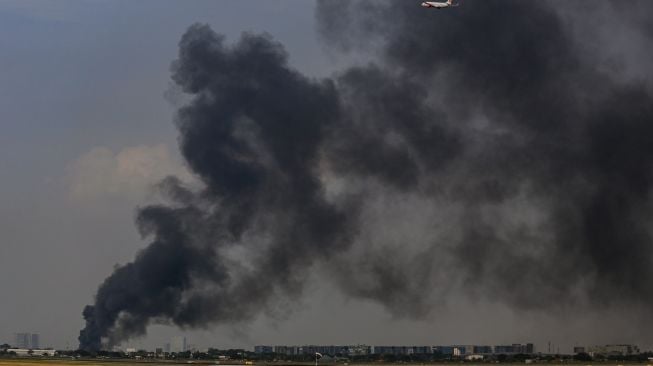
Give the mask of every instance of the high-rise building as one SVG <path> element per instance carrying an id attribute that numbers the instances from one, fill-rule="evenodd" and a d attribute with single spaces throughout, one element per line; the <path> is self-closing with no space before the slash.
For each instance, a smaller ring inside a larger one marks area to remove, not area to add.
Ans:
<path id="1" fill-rule="evenodd" d="M 35 333 L 33 334 L 31 334 L 31 341 L 30 345 L 32 349 L 39 349 L 40 347 L 40 338 L 39 334 Z"/>
<path id="2" fill-rule="evenodd" d="M 27 349 L 38 349 L 40 346 L 40 338 L 39 334 L 35 333 L 32 334 L 28 333 L 14 333 L 14 346 L 18 348 Z"/>
<path id="3" fill-rule="evenodd" d="M 527 343 L 526 346 L 525 353 L 528 354 L 534 354 L 535 352 L 535 347 L 533 343 Z"/>
<path id="4" fill-rule="evenodd" d="M 31 336 L 29 333 L 15 333 L 14 336 L 14 347 L 25 349 L 29 349 L 30 348 Z"/>
<path id="5" fill-rule="evenodd" d="M 171 351 L 174 352 L 184 352 L 188 350 L 188 345 L 186 337 L 180 336 L 176 336 L 178 337 L 173 337 L 171 341 Z"/>

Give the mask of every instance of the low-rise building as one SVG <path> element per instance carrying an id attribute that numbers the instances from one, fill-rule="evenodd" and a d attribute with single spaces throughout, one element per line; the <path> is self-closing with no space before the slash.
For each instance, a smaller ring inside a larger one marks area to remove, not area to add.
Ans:
<path id="1" fill-rule="evenodd" d="M 494 354 L 535 354 L 535 349 L 534 344 L 530 343 L 525 344 L 521 344 L 503 345 L 498 345 L 494 347 Z"/>
<path id="2" fill-rule="evenodd" d="M 390 355 L 404 355 L 408 354 L 407 347 L 401 346 L 374 346 L 373 349 L 373 353 L 376 354 L 381 355 L 385 354 Z"/>
<path id="3" fill-rule="evenodd" d="M 594 346 L 588 347 L 587 352 L 593 357 L 598 355 L 607 356 L 625 356 L 639 354 L 640 352 L 638 346 L 634 345 L 623 344 L 621 345 L 604 345 Z"/>
<path id="4" fill-rule="evenodd" d="M 492 346 L 488 346 L 476 345 L 477 346 L 473 346 L 473 353 L 476 354 L 492 354 L 493 352 L 493 348 Z"/>
<path id="5" fill-rule="evenodd" d="M 484 359 L 484 355 L 473 354 L 471 355 L 467 355 L 465 356 L 465 360 L 470 361 L 479 361 Z"/>
<path id="6" fill-rule="evenodd" d="M 454 348 L 456 347 L 450 346 L 434 346 L 433 348 L 432 346 L 433 353 L 439 353 L 443 355 L 453 355 L 454 353 Z"/>
<path id="7" fill-rule="evenodd" d="M 254 352 L 258 354 L 269 354 L 274 352 L 274 350 L 272 346 L 269 346 L 259 345 L 254 347 Z"/>
<path id="8" fill-rule="evenodd" d="M 19 356 L 54 356 L 56 352 L 54 349 L 38 349 L 16 348 L 10 348 L 6 351 L 8 352 L 12 352 Z"/>
<path id="9" fill-rule="evenodd" d="M 512 345 L 498 345 L 494 347 L 494 353 L 497 354 L 510 354 L 514 353 Z"/>
<path id="10" fill-rule="evenodd" d="M 353 345 L 347 346 L 347 354 L 350 356 L 365 356 L 371 354 L 371 348 L 373 347 L 366 345 L 361 344 L 357 345 Z"/>

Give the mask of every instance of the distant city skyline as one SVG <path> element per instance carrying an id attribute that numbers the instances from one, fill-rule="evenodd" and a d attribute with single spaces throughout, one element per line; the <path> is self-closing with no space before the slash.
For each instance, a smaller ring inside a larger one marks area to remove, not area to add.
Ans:
<path id="1" fill-rule="evenodd" d="M 38 333 L 18 332 L 14 334 L 14 341 L 12 345 L 16 346 L 17 348 L 36 349 L 41 348 L 41 343 L 40 336 Z"/>
<path id="2" fill-rule="evenodd" d="M 516 343 L 496 345 L 460 343 L 447 345 L 370 345 L 362 344 L 340 345 L 318 345 L 314 344 L 294 345 L 256 345 L 248 349 L 243 347 L 243 351 L 263 355 L 279 355 L 291 357 L 302 356 L 309 356 L 319 353 L 323 355 L 346 357 L 385 356 L 438 355 L 446 357 L 463 358 L 471 360 L 480 359 L 487 357 L 526 355 L 573 355 L 586 354 L 590 357 L 603 356 L 633 356 L 651 350 L 641 350 L 637 344 L 588 344 L 581 346 L 574 346 L 572 350 L 561 352 L 552 343 L 547 343 L 546 348 L 538 348 L 534 343 Z M 130 354 L 143 351 L 151 352 L 157 355 L 191 352 L 208 352 L 212 350 L 227 351 L 231 348 L 214 345 L 205 349 L 199 349 L 190 344 L 185 336 L 174 336 L 168 344 L 152 349 L 129 346 L 124 348 L 118 347 L 112 351 L 123 352 Z M 30 339 L 38 338 L 38 334 L 23 333 L 15 333 L 15 343 L 9 345 L 8 349 L 19 353 L 24 356 L 30 356 L 29 350 L 41 350 L 45 352 L 49 348 L 41 347 L 34 341 L 30 344 L 25 344 L 25 338 Z M 55 349 L 47 352 L 54 352 L 59 350 Z"/>
<path id="3" fill-rule="evenodd" d="M 507 345 L 473 345 L 469 344 L 449 345 L 433 345 L 429 346 L 423 345 L 418 346 L 396 345 L 366 345 L 362 344 L 350 345 L 277 345 L 273 346 L 267 345 L 262 345 L 254 346 L 254 352 L 260 354 L 267 354 L 272 353 L 288 355 L 311 355 L 316 353 L 333 355 L 342 354 L 351 356 L 374 355 L 390 354 L 395 355 L 428 354 L 439 353 L 444 355 L 459 356 L 464 356 L 477 354 L 481 355 L 502 354 L 532 354 L 536 353 L 536 349 L 533 343 L 515 343 Z"/>
<path id="4" fill-rule="evenodd" d="M 594 344 L 586 343 L 574 346 L 570 349 L 563 348 L 561 352 L 560 346 L 550 342 L 539 346 L 533 343 L 515 343 L 495 344 L 449 343 L 445 345 L 429 345 L 425 343 L 418 345 L 412 345 L 396 343 L 395 345 L 370 345 L 358 343 L 346 345 L 322 345 L 308 343 L 292 345 L 281 345 L 277 344 L 257 345 L 241 348 L 259 354 L 280 354 L 288 356 L 311 355 L 317 352 L 326 355 L 343 355 L 354 356 L 377 355 L 397 355 L 395 356 L 439 353 L 445 356 L 462 357 L 477 355 L 495 356 L 502 354 L 508 355 L 523 354 L 573 354 L 586 353 L 592 356 L 597 355 L 617 355 L 626 356 L 652 351 L 647 349 L 642 349 L 636 344 L 619 343 L 609 344 Z M 152 348 L 131 345 L 115 348 L 119 351 L 132 352 L 142 350 L 158 353 L 175 353 L 191 351 L 200 351 L 204 352 L 211 348 L 225 350 L 234 347 L 224 347 L 218 344 L 214 344 L 202 349 L 191 344 L 186 335 L 174 335 L 166 344 Z M 40 346 L 40 337 L 39 333 L 15 332 L 13 342 L 6 342 L 12 347 L 22 349 L 36 349 L 45 348 Z M 66 350 L 62 348 L 54 348 L 58 350 Z"/>

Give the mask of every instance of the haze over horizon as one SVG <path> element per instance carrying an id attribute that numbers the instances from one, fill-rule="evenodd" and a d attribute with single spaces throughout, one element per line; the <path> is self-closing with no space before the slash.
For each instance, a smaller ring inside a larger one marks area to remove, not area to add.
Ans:
<path id="1" fill-rule="evenodd" d="M 536 343 L 541 349 L 549 341 L 563 348 L 600 343 L 638 343 L 643 350 L 653 347 L 648 331 L 652 249 L 650 192 L 653 155 L 652 24 L 650 2 L 570 1 L 469 0 L 452 12 L 424 11 L 416 1 L 337 0 L 213 1 L 26 1 L 0 0 L 0 47 L 0 89 L 3 132 L 0 136 L 1 206 L 0 286 L 7 295 L 0 304 L 0 342 L 11 342 L 12 332 L 40 332 L 44 345 L 75 348 L 85 304 L 107 311 L 87 312 L 88 345 L 107 335 L 116 342 L 154 348 L 176 334 L 186 334 L 197 346 L 245 347 L 257 344 L 392 344 L 403 345 Z"/>

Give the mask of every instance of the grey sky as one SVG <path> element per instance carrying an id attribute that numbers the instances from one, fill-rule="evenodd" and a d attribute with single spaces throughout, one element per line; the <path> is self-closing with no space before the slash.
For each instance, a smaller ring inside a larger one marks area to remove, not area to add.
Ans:
<path id="1" fill-rule="evenodd" d="M 205 22 L 234 41 L 242 31 L 267 32 L 286 46 L 292 65 L 305 74 L 318 77 L 332 75 L 340 61 L 323 49 L 315 32 L 313 0 L 114 1 L 68 1 L 0 0 L 0 199 L 0 284 L 3 294 L 0 304 L 0 341 L 11 341 L 13 332 L 41 332 L 44 344 L 56 347 L 76 347 L 79 329 L 83 326 L 81 310 L 116 263 L 127 263 L 143 245 L 133 224 L 135 207 L 153 199 L 148 187 L 168 174 L 187 175 L 177 151 L 172 120 L 174 109 L 163 95 L 169 87 L 169 65 L 176 55 L 180 35 L 193 22 Z M 197 346 L 248 347 L 254 343 L 275 344 L 331 343 L 406 344 L 473 343 L 494 344 L 533 341 L 542 347 L 548 339 L 565 347 L 590 342 L 637 342 L 643 329 L 629 326 L 642 319 L 617 319 L 607 313 L 545 315 L 527 312 L 515 313 L 503 305 L 455 295 L 423 321 L 395 319 L 375 303 L 347 299 L 328 283 L 315 276 L 302 303 L 292 305 L 293 312 L 261 316 L 252 324 L 186 331 L 159 326 L 153 327 L 148 337 L 131 344 L 151 347 L 164 343 L 171 335 L 186 334 Z M 600 8 L 589 21 L 570 15 L 587 47 L 604 47 L 605 61 L 622 63 L 624 78 L 651 78 L 644 46 L 651 42 L 633 36 L 625 18 L 608 18 L 604 34 L 597 40 L 585 34 L 598 28 L 591 22 L 607 15 Z M 614 331 L 594 332 L 598 321 Z M 651 345 L 653 339 L 643 339 L 643 346 Z"/>
<path id="2" fill-rule="evenodd" d="M 141 244 L 133 224 L 134 207 L 143 201 L 146 186 L 156 181 L 146 177 L 136 184 L 124 183 L 134 178 L 128 172 L 112 184 L 121 188 L 91 192 L 78 187 L 78 198 L 74 194 L 75 179 L 86 182 L 103 171 L 117 172 L 110 159 L 124 149 L 150 146 L 163 155 L 159 178 L 178 169 L 172 114 L 174 110 L 164 97 L 169 81 L 169 65 L 176 55 L 179 36 L 193 22 L 208 22 L 232 38 L 244 31 L 268 31 L 285 44 L 293 54 L 292 62 L 307 73 L 320 73 L 327 65 L 312 35 L 313 4 L 305 1 L 261 1 L 255 6 L 238 1 L 58 1 L 0 1 L 0 102 L 2 133 L 0 137 L 0 206 L 2 241 L 0 248 L 0 286 L 13 294 L 0 302 L 0 340 L 10 341 L 12 333 L 22 329 L 41 332 L 45 343 L 56 346 L 75 345 L 78 331 L 82 324 L 80 314 L 82 304 L 89 302 L 97 286 L 115 264 L 129 261 Z M 98 164 L 103 167 L 79 177 L 78 167 L 90 169 Z"/>

